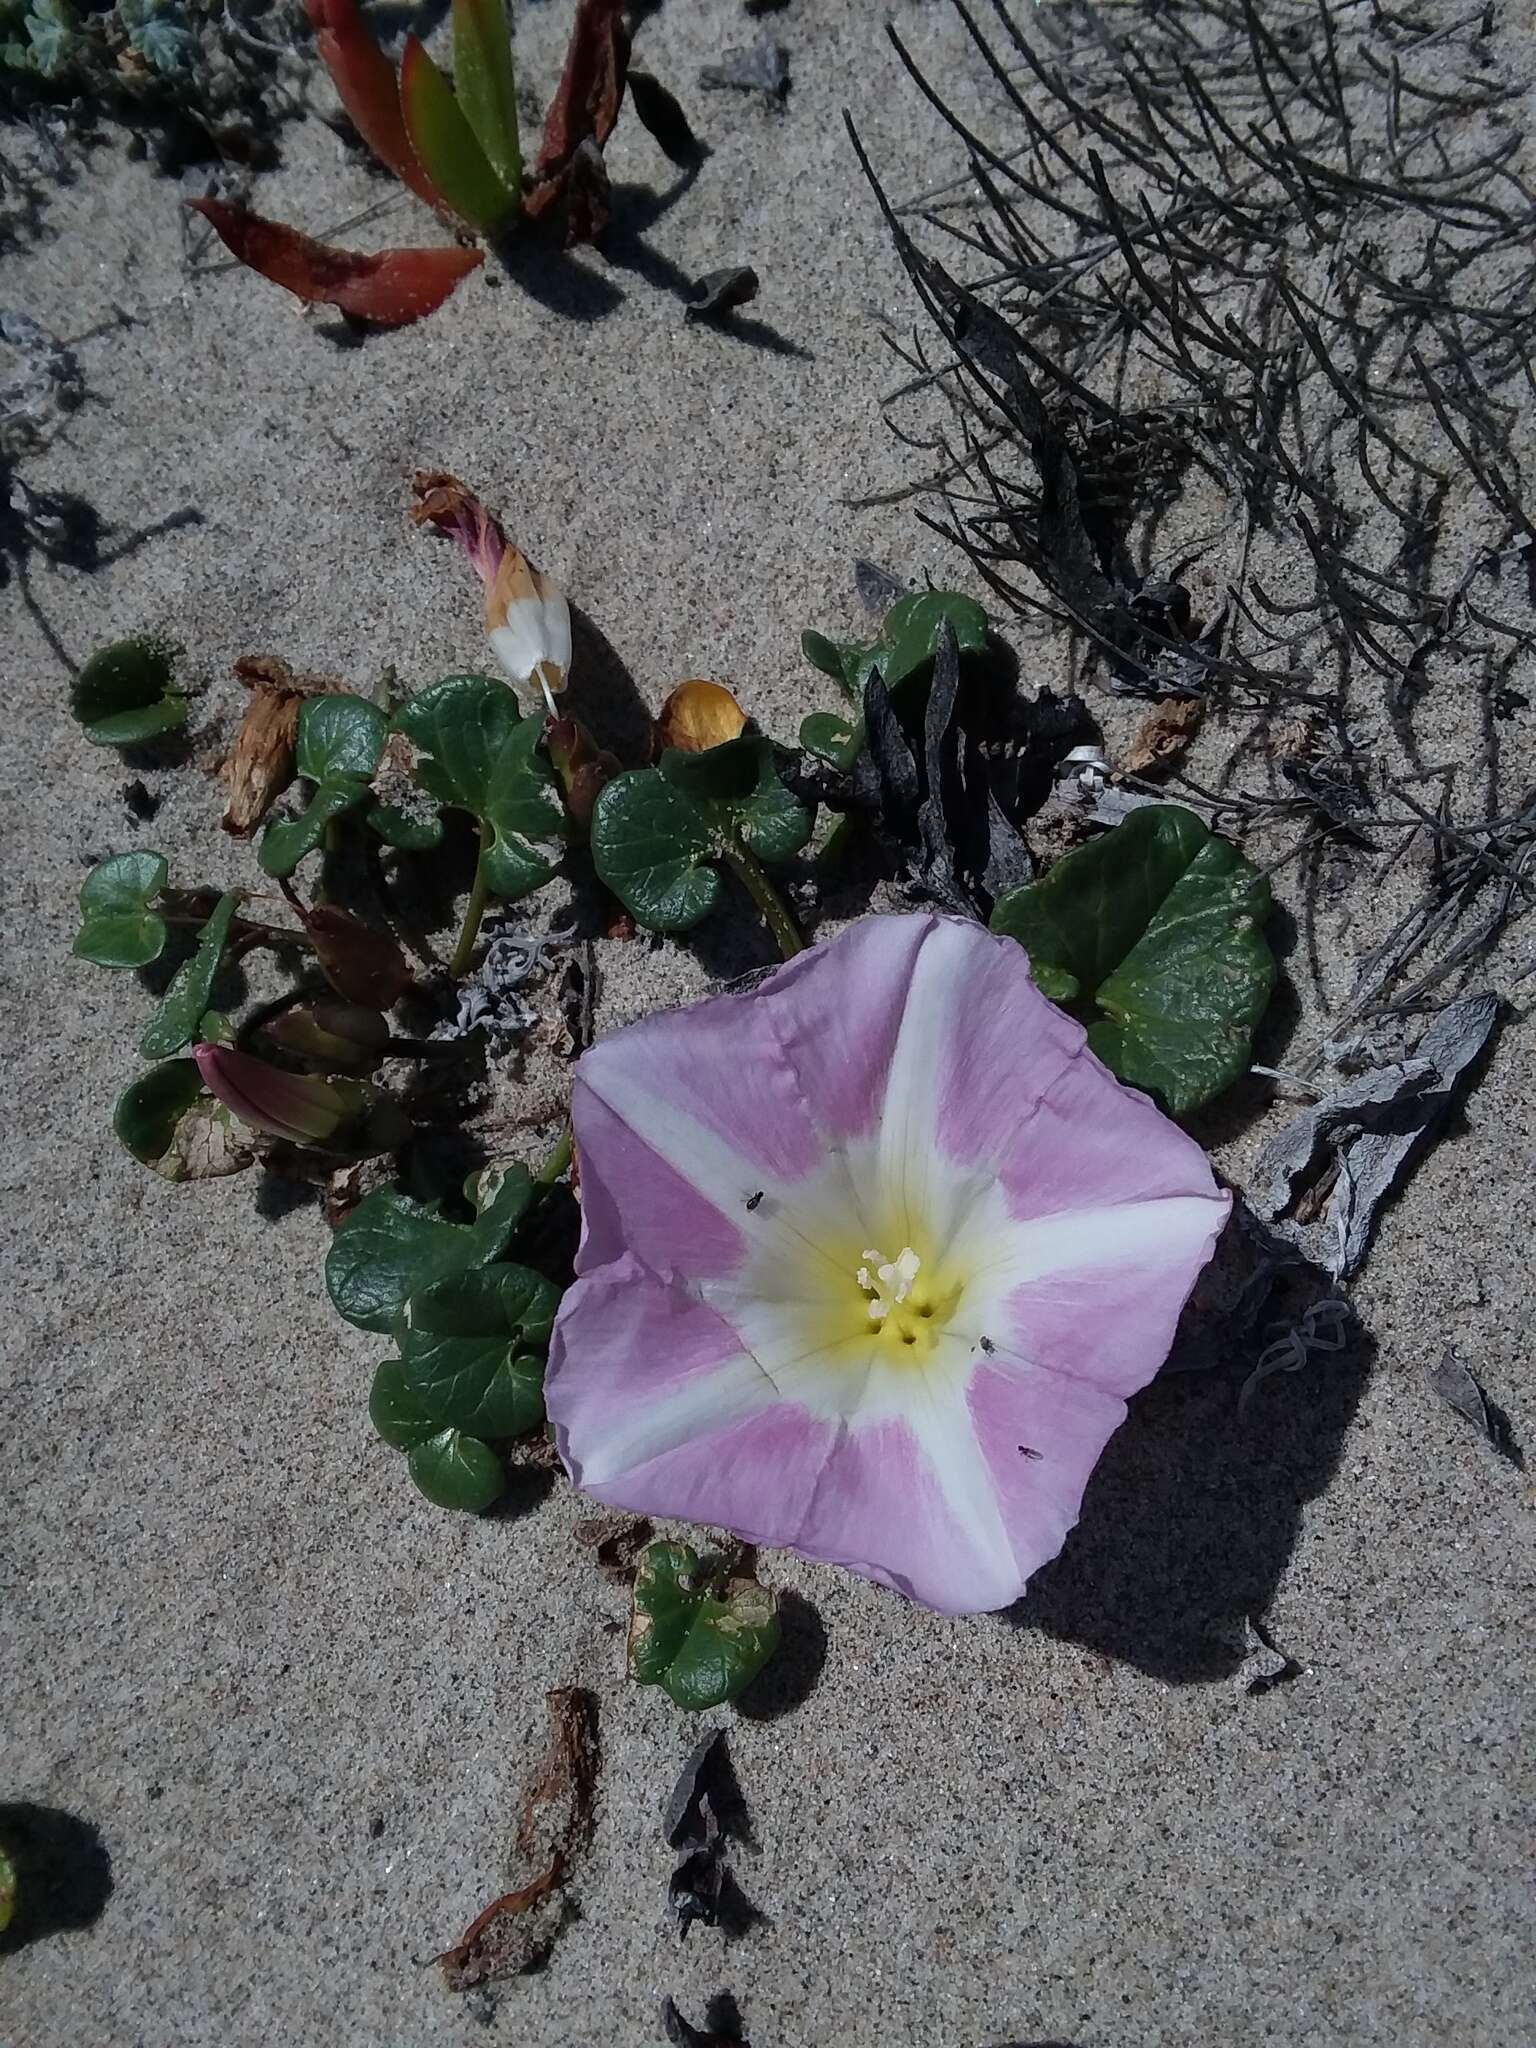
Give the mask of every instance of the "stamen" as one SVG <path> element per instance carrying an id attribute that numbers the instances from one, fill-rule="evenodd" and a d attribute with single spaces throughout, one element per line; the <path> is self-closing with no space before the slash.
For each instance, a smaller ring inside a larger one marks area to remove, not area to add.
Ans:
<path id="1" fill-rule="evenodd" d="M 922 1261 L 912 1247 L 906 1246 L 895 1261 L 884 1262 L 878 1250 L 866 1248 L 861 1255 L 868 1263 L 857 1268 L 856 1279 L 859 1286 L 870 1297 L 868 1312 L 871 1321 L 882 1322 L 894 1308 L 905 1302 L 911 1293 Z"/>

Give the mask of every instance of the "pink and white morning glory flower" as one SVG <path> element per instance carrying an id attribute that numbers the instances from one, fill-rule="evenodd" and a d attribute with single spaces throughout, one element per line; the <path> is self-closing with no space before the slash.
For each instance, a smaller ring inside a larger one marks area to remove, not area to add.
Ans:
<path id="1" fill-rule="evenodd" d="M 871 917 L 779 969 L 755 989 L 647 1019 L 596 1045 L 578 1064 L 572 1104 L 583 1201 L 583 1242 L 554 1333 L 545 1395 L 562 1457 L 579 1487 L 614 1506 L 728 1528 L 753 1541 L 845 1565 L 942 1612 L 975 1612 L 1010 1604 L 1074 1526 L 1088 1477 L 1133 1394 L 1164 1362 L 1180 1311 L 1229 1212 L 1201 1149 L 1143 1096 L 1122 1086 L 1086 1048 L 1084 1031 L 1036 990 L 1022 949 L 973 925 L 923 914 Z"/>

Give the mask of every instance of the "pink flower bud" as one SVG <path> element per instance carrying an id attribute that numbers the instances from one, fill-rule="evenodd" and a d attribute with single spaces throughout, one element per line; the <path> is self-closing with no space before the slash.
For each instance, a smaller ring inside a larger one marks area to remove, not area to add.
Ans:
<path id="1" fill-rule="evenodd" d="M 204 1043 L 194 1047 L 194 1055 L 205 1086 L 235 1117 L 250 1128 L 301 1145 L 326 1143 L 358 1121 L 368 1107 L 368 1096 L 355 1082 L 292 1074 L 234 1048 Z"/>

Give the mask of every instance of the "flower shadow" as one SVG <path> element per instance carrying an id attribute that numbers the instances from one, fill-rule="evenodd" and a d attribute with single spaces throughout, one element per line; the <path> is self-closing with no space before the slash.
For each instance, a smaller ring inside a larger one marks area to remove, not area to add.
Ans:
<path id="1" fill-rule="evenodd" d="M 0 1842 L 15 1867 L 18 1883 L 15 1917 L 0 1938 L 0 1956 L 58 1932 L 84 1929 L 99 1919 L 114 1888 L 110 1858 L 95 1825 L 63 1810 L 26 1802 L 0 1804 Z"/>
<path id="2" fill-rule="evenodd" d="M 1309 1306 L 1337 1296 L 1335 1285 L 1319 1268 L 1299 1258 L 1276 1278 L 1277 1297 L 1265 1305 L 1266 1323 L 1199 1333 L 1200 1353 L 1188 1347 L 1131 1404 L 1127 1420 L 1111 1440 L 1087 1488 L 1080 1520 L 1056 1559 L 1041 1570 L 1004 1619 L 1121 1660 L 1167 1683 L 1208 1683 L 1232 1676 L 1243 1659 L 1246 1619 L 1265 1615 L 1298 1536 L 1304 1504 L 1321 1493 L 1331 1478 L 1371 1366 L 1374 1347 L 1368 1333 L 1354 1324 L 1345 1349 L 1309 1357 L 1304 1367 L 1247 1384 L 1267 1339 L 1296 1326 Z"/>

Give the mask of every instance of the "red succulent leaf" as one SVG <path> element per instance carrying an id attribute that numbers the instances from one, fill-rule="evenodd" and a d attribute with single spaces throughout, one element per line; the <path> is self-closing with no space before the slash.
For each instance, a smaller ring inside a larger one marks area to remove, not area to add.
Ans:
<path id="1" fill-rule="evenodd" d="M 203 215 L 238 260 L 308 303 L 327 303 L 354 317 L 383 326 L 405 325 L 436 311 L 467 273 L 482 263 L 482 252 L 457 248 L 393 249 L 371 254 L 345 250 L 313 240 L 291 228 L 224 201 L 205 199 L 187 202 Z"/>
<path id="2" fill-rule="evenodd" d="M 373 153 L 425 202 L 442 211 L 447 209 L 421 164 L 405 127 L 396 72 L 365 23 L 355 0 L 305 0 L 306 12 L 315 31 L 317 45 L 349 117 Z"/>
<path id="3" fill-rule="evenodd" d="M 547 114 L 541 147 L 533 171 L 533 186 L 524 203 L 528 215 L 538 218 L 573 184 L 577 187 L 570 225 L 572 239 L 591 239 L 607 221 L 605 179 L 601 175 L 600 153 L 616 123 L 624 94 L 630 54 L 630 34 L 624 15 L 624 0 L 579 0 L 562 77 Z"/>

